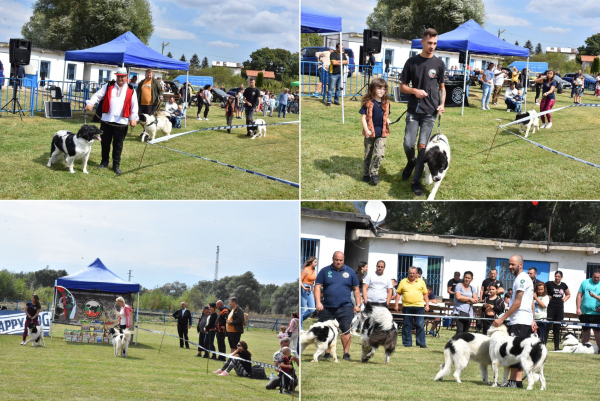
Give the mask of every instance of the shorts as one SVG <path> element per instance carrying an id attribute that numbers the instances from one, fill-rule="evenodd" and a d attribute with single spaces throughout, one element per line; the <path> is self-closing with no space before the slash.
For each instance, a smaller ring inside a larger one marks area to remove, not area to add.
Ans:
<path id="1" fill-rule="evenodd" d="M 318 322 L 323 322 L 334 319 L 338 321 L 339 326 L 342 333 L 347 333 L 350 329 L 352 321 L 354 314 L 353 305 L 344 306 L 337 308 L 324 308 L 320 313 Z"/>
<path id="2" fill-rule="evenodd" d="M 548 305 L 547 310 L 547 320 L 550 321 L 563 321 L 564 319 L 564 307 L 560 307 L 560 306 L 557 307 L 553 305 Z"/>
<path id="3" fill-rule="evenodd" d="M 532 330 L 531 325 L 515 324 L 513 325 L 508 326 L 509 330 L 508 330 L 510 335 L 512 336 L 519 337 L 528 337 L 532 334 Z"/>
<path id="4" fill-rule="evenodd" d="M 582 95 L 584 91 L 584 87 L 575 87 L 575 92 L 574 90 L 575 95 L 580 96 Z"/>
<path id="5" fill-rule="evenodd" d="M 579 316 L 580 323 L 584 323 L 595 324 L 600 324 L 600 315 L 583 314 Z M 582 331 L 588 331 L 592 329 L 592 328 L 588 327 L 582 327 Z M 596 327 L 593 328 L 596 332 L 596 330 L 600 330 L 600 328 Z"/>

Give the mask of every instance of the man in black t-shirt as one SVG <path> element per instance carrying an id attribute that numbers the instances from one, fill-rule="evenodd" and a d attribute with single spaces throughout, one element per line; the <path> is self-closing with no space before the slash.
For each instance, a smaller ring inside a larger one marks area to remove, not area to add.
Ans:
<path id="1" fill-rule="evenodd" d="M 445 93 L 444 79 L 445 63 L 432 54 L 437 46 L 437 33 L 434 29 L 430 28 L 424 32 L 421 42 L 423 46 L 422 53 L 408 59 L 401 74 L 401 92 L 411 95 L 408 104 L 404 142 L 404 149 L 408 162 L 402 174 L 402 180 L 408 180 L 415 169 L 411 187 L 416 196 L 423 196 L 420 180 L 423 173 L 425 150 L 438 114 L 442 115 L 444 111 Z M 415 159 L 415 144 L 419 128 L 418 155 Z M 411 87 L 407 85 L 412 82 Z"/>
<path id="2" fill-rule="evenodd" d="M 331 107 L 331 98 L 335 89 L 334 104 L 339 105 L 339 98 L 341 95 L 343 65 L 348 65 L 348 59 L 344 52 L 344 48 L 338 43 L 336 47 L 336 51 L 330 54 L 329 81 L 329 90 L 327 96 L 327 107 Z"/>
<path id="3" fill-rule="evenodd" d="M 502 296 L 505 291 L 503 287 L 501 282 L 497 278 L 497 272 L 496 268 L 492 268 L 488 273 L 488 277 L 482 283 L 480 294 L 480 299 L 483 299 L 487 294 L 487 290 L 490 285 L 494 285 L 496 287 L 498 296 Z"/>
<path id="4" fill-rule="evenodd" d="M 454 298 L 456 285 L 460 283 L 460 271 L 459 273 L 458 271 L 454 273 L 454 275 L 453 279 L 449 280 L 447 285 L 447 289 L 449 294 L 450 299 L 453 300 Z"/>
<path id="5" fill-rule="evenodd" d="M 250 126 L 253 122 L 253 115 L 259 101 L 260 95 L 259 89 L 255 87 L 255 78 L 250 78 L 249 85 L 250 83 L 250 87 L 246 88 L 243 93 L 244 100 L 244 104 L 246 116 L 246 124 Z M 247 136 L 251 136 L 254 127 L 248 126 L 247 129 Z"/>

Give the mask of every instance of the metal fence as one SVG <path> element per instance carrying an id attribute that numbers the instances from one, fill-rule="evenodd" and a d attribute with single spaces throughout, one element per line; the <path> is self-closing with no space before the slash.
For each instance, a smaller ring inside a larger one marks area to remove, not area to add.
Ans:
<path id="1" fill-rule="evenodd" d="M 86 105 L 86 100 L 89 100 L 98 89 L 103 85 L 96 82 L 88 81 L 62 81 L 47 80 L 43 81 L 40 81 L 39 87 L 35 90 L 36 95 L 35 100 L 36 111 L 44 112 L 44 105 L 46 101 L 55 101 L 71 103 L 71 111 L 83 111 Z M 60 88 L 62 99 L 54 100 L 52 97 L 52 93 L 51 88 L 56 87 Z"/>
<path id="2" fill-rule="evenodd" d="M 31 300 L 20 300 L 6 299 L 7 298 L 0 300 L 0 308 L 8 310 L 24 310 L 28 302 L 31 302 Z M 50 311 L 52 303 L 50 302 L 41 303 L 44 311 Z"/>
<path id="3" fill-rule="evenodd" d="M 34 80 L 27 78 L 0 78 L 0 112 L 11 113 L 18 113 L 22 111 L 24 113 L 33 116 L 36 91 Z"/>

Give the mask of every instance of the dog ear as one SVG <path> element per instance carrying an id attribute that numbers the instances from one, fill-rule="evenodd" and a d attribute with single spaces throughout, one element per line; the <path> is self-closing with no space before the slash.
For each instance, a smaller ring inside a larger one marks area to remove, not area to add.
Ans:
<path id="1" fill-rule="evenodd" d="M 441 152 L 444 154 L 445 158 L 444 167 L 443 165 L 443 170 L 446 170 L 447 169 L 449 165 L 448 161 L 448 157 L 445 151 Z"/>
<path id="2" fill-rule="evenodd" d="M 85 134 L 90 132 L 90 125 L 83 124 L 80 129 L 76 135 L 78 137 L 80 137 Z M 92 127 L 94 127 L 93 125 Z"/>

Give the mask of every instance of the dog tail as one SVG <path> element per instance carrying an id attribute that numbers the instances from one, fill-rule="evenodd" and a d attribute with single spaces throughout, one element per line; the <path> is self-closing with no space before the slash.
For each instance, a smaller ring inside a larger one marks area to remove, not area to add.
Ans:
<path id="1" fill-rule="evenodd" d="M 434 379 L 434 381 L 441 380 L 450 374 L 453 362 L 452 357 L 451 348 L 453 348 L 453 340 L 450 340 L 446 345 L 444 350 L 445 362 L 440 366 L 440 370 Z"/>
<path id="2" fill-rule="evenodd" d="M 132 336 L 132 333 L 128 330 L 130 329 L 126 329 L 123 333 L 124 339 L 125 340 L 129 342 Z"/>
<path id="3" fill-rule="evenodd" d="M 531 358 L 534 363 L 532 370 L 535 373 L 539 373 L 543 367 L 548 353 L 547 349 L 540 340 L 534 344 L 532 346 L 530 354 Z"/>

